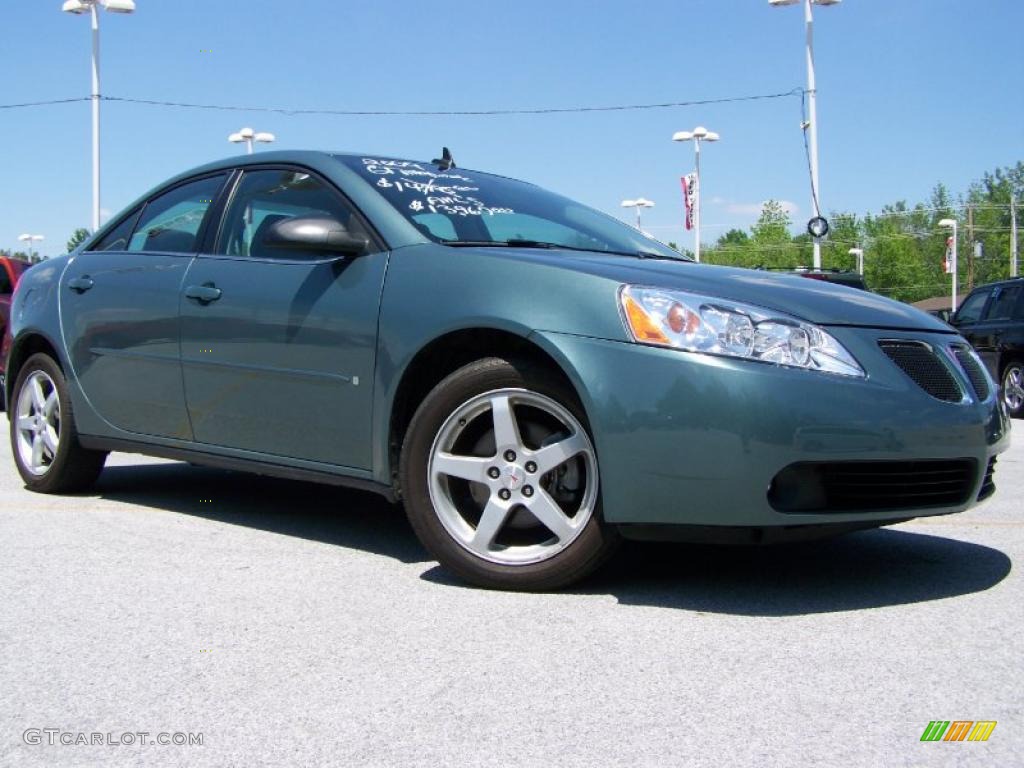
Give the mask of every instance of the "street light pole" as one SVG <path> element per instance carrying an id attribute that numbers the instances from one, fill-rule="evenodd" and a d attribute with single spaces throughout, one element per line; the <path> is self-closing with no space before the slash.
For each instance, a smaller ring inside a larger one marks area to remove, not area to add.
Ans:
<path id="1" fill-rule="evenodd" d="M 1010 199 L 1011 233 L 1011 250 L 1010 277 L 1018 277 L 1018 235 L 1015 193 L 1011 190 Z"/>
<path id="2" fill-rule="evenodd" d="M 27 243 L 28 253 L 28 259 L 31 264 L 33 261 L 33 254 L 32 243 L 41 241 L 46 238 L 42 235 L 32 234 L 26 234 L 19 235 L 18 240 Z"/>
<path id="3" fill-rule="evenodd" d="M 78 15 L 90 13 L 92 36 L 91 82 L 92 140 L 92 231 L 96 232 L 100 225 L 100 83 L 99 20 L 98 6 L 102 4 L 107 11 L 119 13 L 132 13 L 136 9 L 133 0 L 66 0 L 61 7 L 63 11 Z"/>
<path id="4" fill-rule="evenodd" d="M 812 191 L 812 207 L 815 217 L 821 217 L 820 199 L 817 112 L 817 94 L 813 47 L 813 19 L 812 4 L 825 6 L 838 4 L 842 0 L 768 0 L 772 6 L 786 6 L 803 2 L 805 14 L 808 109 L 808 121 L 804 128 L 808 133 L 809 155 Z M 819 239 L 815 238 L 813 242 L 813 264 L 816 271 L 821 269 L 821 249 Z"/>
<path id="5" fill-rule="evenodd" d="M 91 3 L 90 8 L 92 35 L 91 98 L 92 122 L 92 195 L 93 201 L 91 222 L 93 233 L 98 231 L 100 224 L 100 86 L 99 53 L 99 29 L 98 10 L 95 3 Z"/>
<path id="6" fill-rule="evenodd" d="M 642 209 L 654 207 L 656 203 L 641 197 L 634 200 L 630 199 L 624 200 L 621 202 L 622 207 L 631 208 L 635 208 L 636 212 L 636 227 L 642 234 L 641 217 Z"/>
<path id="7" fill-rule="evenodd" d="M 695 245 L 694 249 L 695 261 L 700 262 L 701 238 L 701 209 L 702 179 L 700 167 L 700 146 L 702 141 L 714 142 L 720 139 L 719 134 L 708 130 L 702 126 L 698 126 L 691 131 L 681 131 L 673 135 L 673 141 L 693 141 L 695 150 L 695 170 L 696 188 L 694 198 L 694 207 L 693 214 L 695 238 Z"/>
<path id="8" fill-rule="evenodd" d="M 812 205 L 816 216 L 821 217 L 820 203 L 817 111 L 816 75 L 815 73 L 813 47 L 813 23 L 812 4 L 811 0 L 805 0 L 806 50 L 808 93 L 808 120 L 810 164 L 812 190 Z M 821 247 L 819 238 L 814 238 L 812 242 L 813 248 L 813 265 L 816 270 L 820 270 L 822 265 L 821 258 Z"/>
<path id="9" fill-rule="evenodd" d="M 247 154 L 251 155 L 254 151 L 253 142 L 267 143 L 275 142 L 276 137 L 273 133 L 265 132 L 255 132 L 251 127 L 244 127 L 239 132 L 229 135 L 228 140 L 233 143 L 246 143 Z"/>
<path id="10" fill-rule="evenodd" d="M 848 254 L 856 257 L 857 267 L 857 271 L 862 277 L 864 273 L 864 250 L 861 248 L 849 248 Z"/>
<path id="11" fill-rule="evenodd" d="M 957 309 L 958 287 L 958 268 L 957 264 L 958 250 L 958 222 L 954 219 L 943 219 L 937 223 L 941 227 L 952 229 L 951 265 L 952 281 L 952 295 L 951 309 L 954 314 Z"/>

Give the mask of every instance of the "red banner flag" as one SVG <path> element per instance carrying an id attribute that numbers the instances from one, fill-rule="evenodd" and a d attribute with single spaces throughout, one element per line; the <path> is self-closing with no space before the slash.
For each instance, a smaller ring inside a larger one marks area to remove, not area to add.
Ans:
<path id="1" fill-rule="evenodd" d="M 698 181 L 695 173 L 691 173 L 681 178 L 685 209 L 685 228 L 689 230 L 693 229 L 694 223 L 694 208 Z"/>

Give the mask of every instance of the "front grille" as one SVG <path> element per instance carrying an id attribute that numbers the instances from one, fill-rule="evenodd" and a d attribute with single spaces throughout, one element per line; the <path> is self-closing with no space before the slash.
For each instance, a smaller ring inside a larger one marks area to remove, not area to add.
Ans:
<path id="1" fill-rule="evenodd" d="M 920 342 L 896 340 L 881 340 L 879 345 L 885 354 L 910 378 L 932 397 L 947 402 L 960 402 L 963 396 L 959 386 L 948 367 L 940 360 L 929 345 Z"/>
<path id="2" fill-rule="evenodd" d="M 986 376 L 977 359 L 968 347 L 957 345 L 952 347 L 954 355 L 966 374 L 979 401 L 988 398 L 990 392 Z"/>
<path id="3" fill-rule="evenodd" d="M 989 460 L 983 481 L 977 497 L 979 501 L 988 498 L 995 492 L 996 488 L 994 482 L 994 471 L 997 457 L 993 456 Z"/>
<path id="4" fill-rule="evenodd" d="M 793 513 L 903 510 L 960 505 L 966 503 L 976 482 L 977 466 L 973 459 L 950 460 L 813 462 L 801 462 L 790 465 L 776 475 L 769 488 L 768 499 L 772 507 L 780 512 Z"/>

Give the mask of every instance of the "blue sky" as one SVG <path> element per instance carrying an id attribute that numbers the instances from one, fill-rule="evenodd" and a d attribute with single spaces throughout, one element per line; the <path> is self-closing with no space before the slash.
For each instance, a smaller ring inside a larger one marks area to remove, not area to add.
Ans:
<path id="1" fill-rule="evenodd" d="M 783 92 L 805 84 L 803 22 L 800 7 L 771 8 L 765 0 L 650 0 L 639 4 L 598 0 L 437 0 L 427 3 L 410 0 L 138 0 L 134 16 L 101 13 L 103 94 L 113 96 L 229 105 L 382 110 L 461 110 L 659 103 Z M 809 217 L 809 183 L 801 135 L 799 98 L 631 112 L 491 117 L 330 117 L 176 109 L 117 103 L 103 105 L 103 209 L 115 212 L 150 187 L 179 171 L 239 151 L 225 137 L 245 125 L 278 135 L 277 148 L 324 148 L 431 159 L 446 144 L 462 166 L 524 178 L 629 220 L 620 200 L 642 195 L 658 203 L 644 218 L 644 227 L 660 238 L 691 246 L 691 235 L 683 233 L 679 176 L 692 167 L 692 148 L 670 142 L 673 132 L 703 124 L 723 135 L 703 156 L 705 242 L 732 226 L 748 227 L 766 198 L 791 202 L 798 223 Z M 823 208 L 867 213 L 897 199 L 923 200 L 939 180 L 958 192 L 985 171 L 1024 159 L 1024 100 L 1019 91 L 1024 65 L 1020 44 L 1024 7 L 1018 0 L 849 0 L 815 12 Z M 0 111 L 0 145 L 7 180 L 0 194 L 0 247 L 12 248 L 21 232 L 44 233 L 43 253 L 60 254 L 73 228 L 89 224 L 91 205 L 89 104 L 79 103 Z M 60 13 L 61 0 L 6 0 L 0 104 L 88 96 L 90 38 L 87 18 Z"/>

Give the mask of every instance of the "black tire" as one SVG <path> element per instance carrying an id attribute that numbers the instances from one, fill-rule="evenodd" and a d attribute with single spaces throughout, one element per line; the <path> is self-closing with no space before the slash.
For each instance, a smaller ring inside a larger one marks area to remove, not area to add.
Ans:
<path id="1" fill-rule="evenodd" d="M 572 389 L 544 370 L 520 361 L 488 358 L 468 364 L 448 376 L 431 391 L 417 409 L 405 437 L 401 455 L 400 478 L 403 502 L 411 525 L 424 546 L 444 567 L 465 581 L 480 587 L 509 590 L 538 591 L 554 590 L 579 581 L 594 571 L 610 557 L 619 541 L 616 531 L 603 522 L 599 494 L 593 513 L 577 536 L 559 553 L 541 562 L 512 565 L 490 562 L 469 551 L 456 541 L 441 522 L 431 500 L 428 473 L 430 454 L 436 437 L 449 417 L 472 398 L 499 389 L 523 389 L 552 399 L 572 414 L 589 436 L 589 427 L 583 409 Z"/>
<path id="2" fill-rule="evenodd" d="M 80 445 L 71 402 L 62 370 L 50 356 L 44 353 L 38 353 L 31 356 L 20 369 L 12 394 L 9 417 L 12 453 L 19 472 L 29 490 L 50 494 L 71 493 L 86 490 L 93 485 L 103 468 L 108 453 L 86 449 Z M 30 376 L 37 371 L 42 371 L 52 380 L 59 404 L 59 438 L 56 452 L 49 465 L 42 474 L 33 473 L 23 462 L 18 444 L 18 405 L 21 391 Z"/>
<path id="3" fill-rule="evenodd" d="M 1012 407 L 1010 402 L 1006 400 L 1006 388 L 1011 376 L 1016 372 L 1018 381 L 1024 380 L 1024 364 L 1020 361 L 1014 360 L 1005 365 L 1000 382 L 1000 396 L 1003 397 L 1012 418 L 1020 418 L 1024 417 L 1024 402 L 1022 402 L 1016 407 Z"/>

